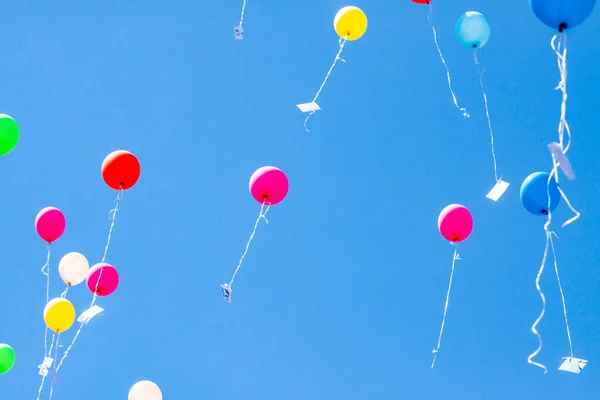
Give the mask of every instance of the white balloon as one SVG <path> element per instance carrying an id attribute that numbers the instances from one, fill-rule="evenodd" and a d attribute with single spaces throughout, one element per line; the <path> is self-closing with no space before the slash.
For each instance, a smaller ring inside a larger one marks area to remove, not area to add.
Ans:
<path id="1" fill-rule="evenodd" d="M 77 252 L 70 252 L 61 259 L 59 263 L 59 273 L 61 278 L 67 285 L 72 286 L 78 285 L 86 279 L 89 268 L 89 263 L 85 256 Z"/>
<path id="2" fill-rule="evenodd" d="M 129 392 L 128 400 L 162 400 L 162 393 L 159 387 L 154 383 L 150 381 L 144 380 L 146 381 L 140 381 L 133 385 Z"/>

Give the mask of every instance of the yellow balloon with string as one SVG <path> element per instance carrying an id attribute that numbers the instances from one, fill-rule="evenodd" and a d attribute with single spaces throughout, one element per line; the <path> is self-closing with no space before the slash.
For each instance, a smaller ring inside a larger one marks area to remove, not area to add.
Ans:
<path id="1" fill-rule="evenodd" d="M 360 8 L 353 6 L 347 6 L 339 10 L 334 19 L 334 27 L 337 34 L 343 39 L 350 41 L 356 40 L 363 36 L 367 28 L 367 18 L 364 12 Z"/>
<path id="2" fill-rule="evenodd" d="M 74 323 L 76 314 L 75 309 L 71 302 L 65 298 L 56 298 L 49 301 L 44 310 L 44 320 L 48 327 L 53 331 L 57 333 L 62 333 L 69 329 Z"/>

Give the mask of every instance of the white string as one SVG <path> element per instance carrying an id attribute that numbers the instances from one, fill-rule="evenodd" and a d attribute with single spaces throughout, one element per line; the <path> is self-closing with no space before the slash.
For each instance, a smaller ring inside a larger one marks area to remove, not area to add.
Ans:
<path id="1" fill-rule="evenodd" d="M 567 89 L 567 37 L 566 33 L 562 32 L 554 36 L 551 41 L 551 46 L 557 57 L 557 62 L 561 80 L 555 89 L 562 91 L 561 114 L 558 130 L 559 142 L 563 149 L 563 154 L 566 154 L 571 144 L 571 132 L 566 117 Z M 565 148 L 563 141 L 565 132 L 566 132 L 569 140 L 567 145 Z M 558 45 L 555 44 L 557 38 L 558 40 Z"/>
<path id="2" fill-rule="evenodd" d="M 114 207 L 109 213 L 109 217 L 111 220 L 111 224 L 109 230 L 107 241 L 101 263 L 104 263 L 105 261 L 111 238 L 112 233 L 115 223 L 116 214 L 118 210 L 119 201 L 123 198 L 123 191 L 122 187 L 114 201 Z M 81 322 L 79 327 L 71 343 L 66 350 L 63 355 L 56 369 L 56 373 L 57 373 L 74 345 L 82 330 L 85 323 Z M 88 308 L 91 308 L 95 303 L 97 299 L 98 295 L 98 288 L 101 278 L 103 272 L 103 268 L 101 268 L 99 273 L 94 292 L 92 300 Z"/>
<path id="3" fill-rule="evenodd" d="M 539 367 L 543 369 L 545 374 L 547 373 L 547 369 L 545 365 L 533 361 L 533 358 L 539 354 L 542 348 L 543 344 L 542 338 L 537 330 L 537 326 L 542 319 L 545 313 L 546 304 L 546 300 L 544 295 L 541 289 L 540 282 L 541 276 L 544 270 L 545 265 L 547 257 L 549 244 L 549 239 L 551 234 L 548 228 L 550 221 L 550 213 L 548 213 L 548 221 L 545 223 L 544 228 L 546 235 L 546 242 L 542 262 L 535 280 L 536 288 L 542 300 L 542 310 L 538 317 L 534 323 L 531 328 L 532 333 L 534 333 L 538 339 L 538 347 L 533 353 L 529 355 L 527 360 L 529 364 Z"/>
<path id="4" fill-rule="evenodd" d="M 536 278 L 536 288 L 542 300 L 542 311 L 530 329 L 538 337 L 538 347 L 528 358 L 528 363 L 544 369 L 544 373 L 548 373 L 545 365 L 533 361 L 532 359 L 540 353 L 543 343 L 541 336 L 537 330 L 537 326 L 541 321 L 545 313 L 546 303 L 545 297 L 540 286 L 540 281 L 545 265 L 547 259 L 549 244 L 552 243 L 552 248 L 554 256 L 555 269 L 563 302 L 563 307 L 565 314 L 565 320 L 567 327 L 570 345 L 572 350 L 570 335 L 566 314 L 566 306 L 564 300 L 563 292 L 558 273 L 558 269 L 554 249 L 554 245 L 552 239 L 552 235 L 557 235 L 549 229 L 552 219 L 552 213 L 551 208 L 552 198 L 550 192 L 550 185 L 554 177 L 556 185 L 564 199 L 573 211 L 568 200 L 558 185 L 558 164 L 553 154 L 553 163 L 554 165 L 547 182 L 547 220 L 544 225 L 544 229 L 546 237 L 545 247 L 541 265 Z M 579 213 L 575 211 L 577 215 L 573 218 L 565 223 L 563 227 L 579 217 Z"/>
<path id="5" fill-rule="evenodd" d="M 435 365 L 437 354 L 439 351 L 446 318 L 447 311 L 449 302 L 449 298 L 451 289 L 455 265 L 455 260 L 460 260 L 456 244 L 452 243 L 454 247 L 454 253 L 448 289 L 447 291 L 445 304 L 443 317 L 440 330 L 437 344 L 437 348 L 432 351 L 434 355 L 432 364 L 430 369 L 433 369 Z"/>
<path id="6" fill-rule="evenodd" d="M 240 20 L 239 25 L 240 28 L 242 28 L 243 21 L 244 17 L 244 15 L 246 4 L 246 0 L 243 0 L 243 4 L 242 7 Z"/>
<path id="7" fill-rule="evenodd" d="M 41 271 L 46 277 L 46 306 L 49 301 L 50 285 L 50 266 L 49 268 L 51 253 L 51 243 L 47 243 L 47 257 L 46 262 L 42 268 L 41 267 Z M 45 329 L 44 338 L 44 354 L 46 354 L 48 350 L 47 345 L 48 326 L 46 325 Z"/>
<path id="8" fill-rule="evenodd" d="M 550 242 L 553 255 L 554 263 L 554 267 L 561 296 L 563 311 L 567 333 L 569 343 L 570 351 L 570 357 L 573 358 L 573 349 L 571 335 L 568 320 L 567 314 L 566 303 L 561 282 L 559 274 L 558 267 L 557 259 L 555 249 L 554 242 L 550 234 Z M 558 237 L 553 231 L 554 236 Z"/>
<path id="9" fill-rule="evenodd" d="M 340 56 L 343 50 L 345 44 L 347 40 L 347 36 L 339 39 L 339 43 L 340 47 L 338 52 L 325 78 L 317 92 L 312 102 L 316 102 L 317 99 L 325 85 L 338 61 L 346 62 Z M 315 113 L 315 111 L 311 111 L 305 120 L 304 127 L 307 132 L 310 132 L 306 126 L 309 118 Z"/>
<path id="10" fill-rule="evenodd" d="M 448 83 L 449 88 L 455 105 L 457 109 L 462 112 L 464 117 L 468 118 L 471 116 L 467 113 L 466 108 L 461 108 L 458 104 L 457 99 L 453 90 L 450 75 L 450 73 L 445 60 L 443 56 L 437 40 L 437 32 L 433 24 L 432 19 L 432 5 L 433 4 L 429 3 L 429 10 L 428 19 L 433 32 L 434 42 L 438 52 L 441 60 L 446 70 Z"/>
<path id="11" fill-rule="evenodd" d="M 483 95 L 488 126 L 490 135 L 491 149 L 493 160 L 495 180 L 496 182 L 500 182 L 499 181 L 497 170 L 497 163 L 494 144 L 494 137 L 492 127 L 491 120 L 489 112 L 487 96 L 484 88 L 483 81 L 483 75 L 485 70 L 480 67 L 480 63 L 477 56 L 477 50 L 473 50 L 474 61 L 478 71 L 479 77 L 480 87 Z"/>
<path id="12" fill-rule="evenodd" d="M 118 210 L 119 201 L 123 198 L 124 190 L 121 188 L 115 200 L 114 201 L 114 207 L 109 213 L 109 217 L 111 220 L 111 224 L 109 230 L 107 241 L 104 252 L 103 257 L 101 262 L 104 263 L 106 258 L 107 253 L 111 239 L 112 234 L 115 222 L 116 214 Z"/>
<path id="13" fill-rule="evenodd" d="M 47 400 L 51 400 L 53 395 L 53 389 L 56 378 L 57 370 L 54 372 L 54 376 L 52 378 L 52 382 L 50 388 L 49 399 Z M 55 348 L 55 352 L 53 360 L 53 364 L 55 364 L 55 359 L 56 361 L 59 346 L 60 336 L 60 332 L 57 336 L 56 344 Z"/>
<path id="14" fill-rule="evenodd" d="M 53 346 L 55 341 L 56 335 L 53 334 L 51 342 L 50 349 L 44 352 L 44 358 L 49 357 L 50 357 Z M 38 394 L 36 400 L 40 400 L 42 390 L 45 382 L 45 377 L 46 376 L 42 375 L 41 383 L 38 390 Z"/>
<path id="15" fill-rule="evenodd" d="M 257 229 L 259 223 L 262 218 L 268 225 L 268 220 L 266 219 L 266 215 L 270 207 L 270 203 L 267 204 L 266 198 L 261 205 L 261 209 L 258 217 L 255 223 L 253 231 L 246 245 L 245 250 L 239 261 L 239 262 L 235 271 L 228 286 L 231 287 L 238 272 L 242 264 L 243 260 L 247 253 L 251 242 L 254 236 Z M 265 204 L 267 205 L 265 210 Z"/>

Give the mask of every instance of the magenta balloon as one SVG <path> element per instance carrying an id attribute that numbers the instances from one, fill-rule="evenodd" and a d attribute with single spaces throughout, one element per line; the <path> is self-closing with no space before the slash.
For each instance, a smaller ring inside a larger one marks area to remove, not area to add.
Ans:
<path id="1" fill-rule="evenodd" d="M 282 201 L 286 196 L 288 192 L 289 186 L 288 180 L 285 174 L 278 168 L 270 166 L 266 166 L 260 168 L 254 172 L 250 179 L 249 186 L 250 191 L 254 199 L 261 204 L 266 201 L 267 204 L 274 205 Z"/>
<path id="2" fill-rule="evenodd" d="M 46 207 L 37 214 L 35 221 L 35 227 L 38 234 L 42 239 L 49 243 L 51 243 L 61 237 L 65 230 L 66 222 L 64 215 L 60 210 L 54 207 Z"/>
<path id="3" fill-rule="evenodd" d="M 462 242 L 470 236 L 473 228 L 473 218 L 469 210 L 464 206 L 457 204 L 451 204 L 443 209 L 438 218 L 438 227 L 443 237 L 447 240 L 455 243 Z"/>
<path id="4" fill-rule="evenodd" d="M 97 263 L 89 270 L 86 282 L 89 289 L 93 294 L 95 291 L 98 296 L 107 296 L 113 293 L 117 289 L 119 282 L 119 276 L 116 270 L 112 265 L 105 263 Z M 102 273 L 100 277 L 100 272 Z"/>

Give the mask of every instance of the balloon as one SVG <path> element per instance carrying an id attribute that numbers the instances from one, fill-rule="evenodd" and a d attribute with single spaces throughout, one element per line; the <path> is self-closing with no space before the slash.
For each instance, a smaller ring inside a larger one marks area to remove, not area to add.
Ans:
<path id="1" fill-rule="evenodd" d="M 356 6 L 346 6 L 339 10 L 335 16 L 334 21 L 334 28 L 336 32 L 341 38 L 345 38 L 349 41 L 353 41 L 358 39 L 363 36 L 367 28 L 367 18 L 364 12 Z"/>
<path id="2" fill-rule="evenodd" d="M 280 169 L 270 166 L 266 166 L 260 168 L 254 172 L 250 179 L 249 186 L 251 194 L 256 201 L 262 204 L 266 201 L 272 205 L 274 205 L 282 201 L 287 195 L 289 186 L 287 177 Z"/>
<path id="3" fill-rule="evenodd" d="M 18 143 L 20 135 L 18 126 L 12 117 L 5 114 L 0 114 L 0 155 L 4 155 L 9 153 L 15 148 Z"/>
<path id="4" fill-rule="evenodd" d="M 490 35 L 490 26 L 485 16 L 478 12 L 472 11 L 468 11 L 461 16 L 456 23 L 455 30 L 458 41 L 465 47 L 474 49 L 483 47 L 488 42 Z"/>
<path id="5" fill-rule="evenodd" d="M 561 30 L 574 28 L 586 20 L 591 13 L 595 4 L 595 0 L 530 0 L 530 5 L 534 13 L 539 20 L 551 28 Z"/>
<path id="6" fill-rule="evenodd" d="M 548 190 L 548 185 L 549 173 L 543 172 L 536 172 L 528 176 L 521 185 L 520 194 L 521 201 L 525 209 L 529 212 L 535 215 L 548 215 L 548 192 L 550 193 L 550 212 L 552 212 L 556 209 L 560 202 L 561 196 L 556 181 L 552 179 Z"/>
<path id="7" fill-rule="evenodd" d="M 95 292 L 98 296 L 107 296 L 113 293 L 117 289 L 119 282 L 119 276 L 116 270 L 112 265 L 105 263 L 97 263 L 89 271 L 87 277 L 87 285 L 90 291 L 93 293 Z M 100 276 L 101 271 L 102 275 Z"/>
<path id="8" fill-rule="evenodd" d="M 79 284 L 85 280 L 87 276 L 89 268 L 89 263 L 85 256 L 77 252 L 70 252 L 61 259 L 59 263 L 59 274 L 62 280 L 69 286 L 74 286 Z"/>
<path id="9" fill-rule="evenodd" d="M 53 331 L 57 333 L 63 333 L 71 327 L 75 320 L 76 312 L 71 302 L 65 298 L 59 297 L 61 298 L 56 298 L 49 301 L 44 310 L 44 319 L 48 327 Z"/>
<path id="10" fill-rule="evenodd" d="M 144 381 L 140 381 L 133 385 L 129 392 L 128 396 L 128 400 L 162 400 L 162 393 L 159 387 L 154 383 L 150 381 L 146 380 Z"/>
<path id="11" fill-rule="evenodd" d="M 38 234 L 42 239 L 49 243 L 51 243 L 61 237 L 64 232 L 66 224 L 65 218 L 62 212 L 58 209 L 54 207 L 46 207 L 37 214 L 35 221 L 35 227 Z"/>
<path id="12" fill-rule="evenodd" d="M 452 204 L 445 207 L 440 214 L 438 218 L 438 228 L 443 237 L 451 242 L 455 243 L 462 242 L 470 236 L 473 228 L 473 219 L 469 210 L 464 206 L 457 204 Z"/>
<path id="13" fill-rule="evenodd" d="M 102 176 L 106 184 L 111 188 L 117 190 L 126 190 L 134 186 L 138 180 L 140 175 L 140 164 L 136 157 L 130 152 L 123 150 L 119 150 L 111 153 L 104 160 L 101 168 Z"/>
<path id="14" fill-rule="evenodd" d="M 0 375 L 4 374 L 11 370 L 15 363 L 15 353 L 11 346 L 4 344 L 0 344 Z"/>
<path id="15" fill-rule="evenodd" d="M 415 3 L 420 4 L 430 4 L 431 2 L 431 0 L 411 0 Z"/>

